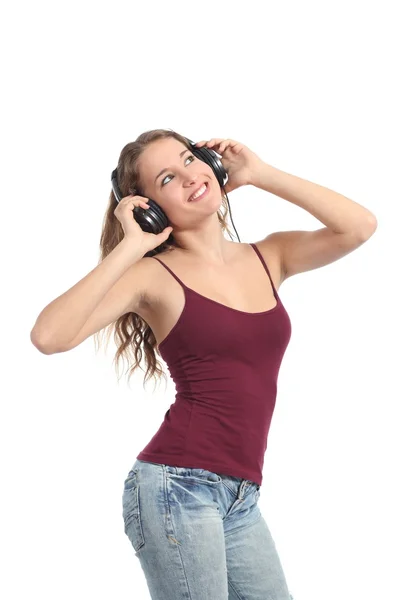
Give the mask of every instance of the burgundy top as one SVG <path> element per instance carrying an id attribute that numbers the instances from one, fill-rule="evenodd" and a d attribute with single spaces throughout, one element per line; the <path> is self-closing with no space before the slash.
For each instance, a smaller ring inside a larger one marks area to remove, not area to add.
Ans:
<path id="1" fill-rule="evenodd" d="M 270 280 L 277 303 L 272 309 L 257 313 L 251 313 L 231 308 L 204 296 L 187 287 L 161 260 L 157 259 L 183 287 L 185 295 L 185 306 L 177 322 L 158 347 L 176 387 L 176 398 L 165 414 L 163 422 L 148 444 L 136 458 L 140 460 L 180 467 L 199 468 L 252 481 L 261 486 L 265 451 L 276 399 L 278 374 L 283 357 L 291 336 L 291 322 L 275 288 L 266 263 L 255 244 L 250 244 L 258 255 Z"/>

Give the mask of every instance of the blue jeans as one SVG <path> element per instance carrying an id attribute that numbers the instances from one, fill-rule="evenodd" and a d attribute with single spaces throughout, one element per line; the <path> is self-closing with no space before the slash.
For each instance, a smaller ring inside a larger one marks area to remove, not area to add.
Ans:
<path id="1" fill-rule="evenodd" d="M 177 467 L 144 461 L 137 459 L 125 480 L 122 500 L 124 528 L 142 568 L 152 600 L 290 600 L 291 598 L 278 554 L 271 534 L 258 506 L 260 486 L 252 481 L 215 473 L 204 469 Z"/>

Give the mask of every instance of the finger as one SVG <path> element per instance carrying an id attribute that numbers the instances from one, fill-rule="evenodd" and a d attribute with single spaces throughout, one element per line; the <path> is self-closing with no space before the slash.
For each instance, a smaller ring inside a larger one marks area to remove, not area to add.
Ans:
<path id="1" fill-rule="evenodd" d="M 220 150 L 225 150 L 228 146 L 232 148 L 234 148 L 241 145 L 239 144 L 241 143 L 234 141 L 236 140 L 228 139 L 224 139 L 226 140 L 222 140 L 219 147 L 220 147 Z"/>
<path id="2" fill-rule="evenodd" d="M 223 138 L 213 138 L 207 142 L 207 146 L 210 147 L 212 147 L 220 144 L 225 141 L 224 140 Z"/>
<path id="3" fill-rule="evenodd" d="M 243 145 L 238 142 L 233 141 L 235 140 L 226 140 L 226 142 L 223 142 L 225 143 L 221 145 L 220 150 L 222 152 L 228 147 L 234 152 L 238 152 L 242 146 Z"/>
<path id="4" fill-rule="evenodd" d="M 203 140 L 199 142 L 198 141 L 195 145 L 199 147 L 202 146 L 206 145 L 208 147 L 213 147 L 217 146 L 223 142 L 224 140 L 224 138 L 213 138 L 209 140 Z"/>
<path id="5" fill-rule="evenodd" d="M 228 140 L 223 140 L 219 145 L 218 151 L 221 155 L 229 146 L 232 146 L 232 140 L 226 139 Z"/>

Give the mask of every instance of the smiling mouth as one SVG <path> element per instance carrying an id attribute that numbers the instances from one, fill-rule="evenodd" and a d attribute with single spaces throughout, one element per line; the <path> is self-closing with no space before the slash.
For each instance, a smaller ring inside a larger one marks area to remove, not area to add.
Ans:
<path id="1" fill-rule="evenodd" d="M 194 198 L 192 197 L 189 198 L 188 202 L 194 202 L 200 200 L 207 194 L 209 189 L 208 182 L 204 182 L 202 186 L 200 187 L 198 191 L 202 190 L 204 187 L 202 194 Z"/>

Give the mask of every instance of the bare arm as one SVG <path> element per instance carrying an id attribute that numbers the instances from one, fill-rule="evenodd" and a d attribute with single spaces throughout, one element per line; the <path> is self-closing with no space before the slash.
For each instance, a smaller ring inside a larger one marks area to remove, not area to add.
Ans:
<path id="1" fill-rule="evenodd" d="M 96 314 L 96 310 L 100 305 L 102 314 L 97 316 L 96 326 L 92 332 L 99 330 L 126 312 L 132 311 L 140 300 L 142 290 L 139 277 L 136 282 L 133 272 L 139 273 L 138 262 L 144 261 L 142 251 L 138 248 L 136 252 L 132 247 L 132 243 L 126 243 L 124 238 L 99 265 L 72 287 L 45 307 L 39 315 L 30 335 L 32 343 L 43 353 L 50 354 L 68 349 L 68 344 L 77 337 L 91 315 Z"/>

